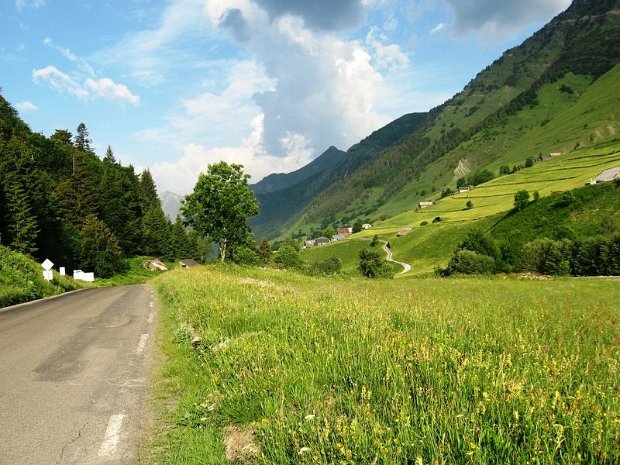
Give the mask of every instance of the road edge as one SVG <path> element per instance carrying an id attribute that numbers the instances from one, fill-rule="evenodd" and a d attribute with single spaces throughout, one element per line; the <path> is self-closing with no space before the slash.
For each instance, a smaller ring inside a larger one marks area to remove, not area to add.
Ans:
<path id="1" fill-rule="evenodd" d="M 0 308 L 0 314 L 5 313 L 10 311 L 19 310 L 20 308 L 29 306 L 39 302 L 56 299 L 67 295 L 87 290 L 94 288 L 81 288 L 83 289 L 78 289 L 70 291 L 64 292 L 63 293 L 45 297 L 9 306 Z"/>

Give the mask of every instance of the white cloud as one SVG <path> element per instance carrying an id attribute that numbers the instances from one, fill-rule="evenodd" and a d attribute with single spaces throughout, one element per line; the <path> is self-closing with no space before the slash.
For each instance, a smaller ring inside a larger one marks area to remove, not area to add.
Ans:
<path id="1" fill-rule="evenodd" d="M 55 44 L 51 38 L 47 37 L 43 41 L 45 45 L 49 46 L 75 65 L 76 69 L 70 75 L 61 71 L 57 67 L 50 65 L 33 71 L 32 75 L 35 82 L 46 82 L 53 90 L 75 96 L 81 100 L 86 100 L 99 98 L 118 103 L 128 103 L 134 106 L 140 106 L 140 97 L 132 93 L 126 85 L 117 83 L 108 77 L 97 77 L 93 67 L 84 59 L 74 54 L 70 49 L 61 47 Z"/>
<path id="2" fill-rule="evenodd" d="M 550 16 L 558 14 L 570 5 L 571 0 L 528 0 L 499 2 L 495 0 L 471 0 L 466 2 L 459 0 L 443 0 L 449 4 L 454 13 L 454 33 L 461 35 L 473 34 L 484 40 L 493 40 L 504 39 L 520 31 L 528 25 L 548 20 Z"/>
<path id="3" fill-rule="evenodd" d="M 167 73 L 177 73 L 180 67 L 186 66 L 188 62 L 198 60 L 187 49 L 188 38 L 194 37 L 197 42 L 201 36 L 205 32 L 208 22 L 205 17 L 204 9 L 211 8 L 212 3 L 217 4 L 220 0 L 215 0 L 207 2 L 203 0 L 175 0 L 170 3 L 163 12 L 159 23 L 156 27 L 140 31 L 127 36 L 113 46 L 96 54 L 96 58 L 99 62 L 112 65 L 119 63 L 131 69 L 131 74 L 141 86 L 149 87 L 156 86 L 166 83 L 168 79 Z"/>
<path id="4" fill-rule="evenodd" d="M 443 22 L 439 22 L 430 32 L 431 35 L 435 34 L 439 32 L 445 28 L 445 24 Z"/>
<path id="5" fill-rule="evenodd" d="M 61 47 L 55 44 L 51 38 L 46 37 L 43 42 L 47 46 L 55 50 L 68 60 L 76 64 L 80 70 L 93 79 L 95 76 L 95 72 L 93 68 L 89 65 L 87 61 L 80 57 L 74 54 L 70 49 Z"/>
<path id="6" fill-rule="evenodd" d="M 45 0 L 15 0 L 16 9 L 21 10 L 27 7 L 31 7 L 37 9 L 41 7 L 46 4 Z"/>
<path id="7" fill-rule="evenodd" d="M 27 101 L 17 102 L 16 106 L 19 111 L 23 113 L 27 113 L 36 111 L 39 108 L 31 102 Z"/>
<path id="8" fill-rule="evenodd" d="M 88 91 L 83 88 L 81 84 L 68 75 L 64 73 L 54 66 L 48 64 L 48 66 L 33 71 L 32 75 L 35 82 L 45 82 L 53 89 L 59 92 L 72 95 L 82 100 L 86 100 L 89 96 Z"/>
<path id="9" fill-rule="evenodd" d="M 109 78 L 101 78 L 96 80 L 88 78 L 85 83 L 86 88 L 90 90 L 94 96 L 100 97 L 109 101 L 124 102 L 128 103 L 134 106 L 139 106 L 140 102 L 140 97 L 131 93 L 125 85 L 115 83 Z"/>

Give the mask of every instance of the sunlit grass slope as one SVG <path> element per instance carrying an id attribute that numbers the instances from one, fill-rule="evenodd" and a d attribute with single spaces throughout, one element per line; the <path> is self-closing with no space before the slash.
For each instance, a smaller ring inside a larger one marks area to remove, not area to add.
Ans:
<path id="1" fill-rule="evenodd" d="M 583 186 L 607 168 L 620 166 L 620 142 L 603 144 L 594 148 L 578 150 L 554 159 L 536 164 L 512 174 L 499 177 L 479 186 L 468 192 L 439 199 L 433 207 L 419 210 L 415 203 L 406 211 L 378 224 L 373 228 L 351 236 L 353 238 L 369 238 L 377 233 L 382 239 L 391 241 L 394 258 L 413 264 L 412 274 L 432 272 L 435 267 L 445 265 L 456 246 L 472 228 L 487 229 L 513 208 L 514 196 L 517 191 L 525 189 L 532 193 L 537 192 L 542 196 L 573 189 Z M 402 237 L 395 237 L 399 230 L 406 228 L 413 228 L 410 233 Z M 343 245 L 337 244 L 330 252 L 338 256 L 338 248 Z M 473 202 L 473 208 L 465 209 L 468 201 Z M 307 251 L 307 258 L 319 252 Z M 441 217 L 442 222 L 432 223 L 436 217 Z M 348 249 L 341 257 L 350 257 Z"/>
<path id="2" fill-rule="evenodd" d="M 617 281 L 596 279 L 525 281 L 510 279 L 437 279 L 407 280 L 319 279 L 281 271 L 238 268 L 212 267 L 171 272 L 154 280 L 162 303 L 161 346 L 167 362 L 158 377 L 157 400 L 161 414 L 152 460 L 159 464 L 226 464 L 228 458 L 237 463 L 277 464 L 310 463 L 335 464 L 444 464 L 619 463 L 620 399 L 618 395 L 620 291 Z"/>

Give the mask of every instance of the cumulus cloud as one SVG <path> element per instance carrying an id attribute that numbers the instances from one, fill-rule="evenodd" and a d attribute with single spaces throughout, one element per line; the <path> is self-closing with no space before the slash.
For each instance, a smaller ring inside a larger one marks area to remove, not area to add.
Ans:
<path id="1" fill-rule="evenodd" d="M 222 160 L 231 163 L 238 163 L 244 165 L 244 171 L 252 175 L 250 182 L 256 182 L 274 171 L 274 165 L 280 171 L 286 172 L 295 170 L 311 161 L 310 153 L 303 150 L 293 151 L 285 157 L 277 157 L 263 153 L 260 145 L 262 126 L 262 116 L 258 115 L 251 123 L 252 132 L 239 146 L 207 147 L 201 144 L 191 143 L 184 145 L 180 158 L 171 162 L 167 161 L 157 162 L 149 167 L 152 174 L 160 191 L 168 190 L 182 194 L 187 194 L 192 191 L 198 176 L 202 172 L 206 172 L 208 165 Z"/>
<path id="2" fill-rule="evenodd" d="M 305 26 L 311 29 L 327 31 L 332 31 L 345 29 L 357 26 L 363 20 L 366 10 L 364 0 L 340 0 L 336 1 L 330 0 L 256 0 L 259 5 L 269 14 L 272 19 L 288 15 L 297 16 L 303 19 Z"/>
<path id="3" fill-rule="evenodd" d="M 530 0 L 499 2 L 495 0 L 471 0 L 466 2 L 459 0 L 445 0 L 450 6 L 454 13 L 454 32 L 460 35 L 474 33 L 482 38 L 493 39 L 503 39 L 516 32 L 528 25 L 541 21 L 546 21 L 551 16 L 559 13 L 570 5 L 571 0 Z"/>
<path id="4" fill-rule="evenodd" d="M 109 77 L 98 78 L 94 70 L 86 60 L 74 54 L 71 50 L 56 45 L 51 38 L 44 38 L 44 44 L 55 50 L 76 66 L 75 71 L 70 75 L 61 71 L 57 67 L 50 65 L 33 71 L 32 75 L 34 81 L 39 83 L 43 82 L 48 84 L 53 90 L 75 96 L 81 100 L 85 100 L 97 98 L 119 103 L 128 103 L 134 106 L 140 106 L 140 97 L 134 94 L 123 84 L 117 84 Z"/>
<path id="5" fill-rule="evenodd" d="M 96 80 L 88 78 L 85 83 L 86 87 L 92 92 L 92 95 L 103 98 L 107 100 L 125 103 L 128 103 L 134 106 L 139 106 L 140 102 L 140 97 L 133 94 L 124 84 L 116 84 L 109 78 L 101 78 Z"/>
<path id="6" fill-rule="evenodd" d="M 23 101 L 17 103 L 16 106 L 19 111 L 23 113 L 28 113 L 36 111 L 39 108 L 31 102 L 29 101 Z"/>
<path id="7" fill-rule="evenodd" d="M 318 154 L 331 144 L 346 148 L 388 120 L 373 110 L 373 103 L 382 80 L 380 68 L 397 66 L 407 61 L 398 47 L 382 43 L 377 36 L 366 44 L 353 40 L 343 40 L 328 32 L 307 27 L 305 18 L 293 15 L 283 4 L 264 4 L 271 9 L 268 15 L 254 4 L 239 1 L 234 14 L 222 7 L 222 2 L 215 2 L 207 7 L 207 13 L 215 25 L 227 30 L 238 40 L 240 33 L 249 39 L 240 43 L 257 61 L 263 64 L 266 75 L 274 80 L 274 88 L 255 94 L 254 99 L 264 115 L 264 143 L 268 153 L 284 156 L 294 139 L 297 147 L 302 136 L 305 146 Z M 297 3 L 290 8 L 301 8 L 310 15 L 313 9 Z M 361 6 L 360 2 L 350 2 L 348 7 Z"/>
<path id="8" fill-rule="evenodd" d="M 82 100 L 86 100 L 89 96 L 88 91 L 83 88 L 81 84 L 71 77 L 54 66 L 50 65 L 43 68 L 34 70 L 32 74 L 34 81 L 39 83 L 44 82 L 48 84 L 53 89 L 59 92 L 72 95 Z"/>

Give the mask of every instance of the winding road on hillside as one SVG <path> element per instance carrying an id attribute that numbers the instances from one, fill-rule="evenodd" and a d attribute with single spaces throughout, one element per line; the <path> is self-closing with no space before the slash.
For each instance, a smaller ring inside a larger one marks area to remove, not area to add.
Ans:
<path id="1" fill-rule="evenodd" d="M 138 440 L 143 418 L 150 354 L 156 321 L 155 291 L 147 285 L 84 290 L 55 298 L 0 310 L 0 465 L 101 464 L 135 464 Z"/>
<path id="2" fill-rule="evenodd" d="M 410 264 L 393 259 L 392 252 L 390 248 L 388 246 L 388 242 L 386 241 L 380 241 L 384 243 L 383 248 L 386 253 L 386 257 L 387 261 L 399 264 L 403 267 L 403 270 L 398 274 L 403 274 L 411 270 L 411 266 Z"/>

